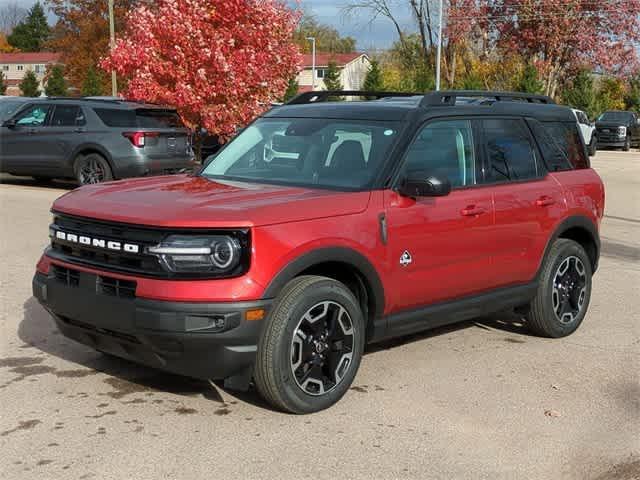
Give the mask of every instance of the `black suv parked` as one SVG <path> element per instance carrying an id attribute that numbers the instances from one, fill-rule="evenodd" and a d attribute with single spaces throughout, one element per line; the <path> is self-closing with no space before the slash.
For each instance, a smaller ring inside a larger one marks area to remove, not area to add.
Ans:
<path id="1" fill-rule="evenodd" d="M 601 114 L 596 120 L 597 138 L 598 147 L 614 147 L 621 148 L 625 151 L 629 151 L 632 146 L 640 147 L 640 118 L 637 113 L 626 111 L 608 111 Z"/>
<path id="2" fill-rule="evenodd" d="M 174 109 L 152 105 L 112 99 L 73 99 L 44 98 L 28 101 L 12 116 L 3 122 L 0 132 L 0 171 L 16 175 L 28 175 L 41 180 L 64 177 L 75 178 L 81 184 L 99 183 L 107 180 L 156 174 L 164 174 L 193 169 L 195 165 L 190 139 L 190 132 L 184 125 Z"/>

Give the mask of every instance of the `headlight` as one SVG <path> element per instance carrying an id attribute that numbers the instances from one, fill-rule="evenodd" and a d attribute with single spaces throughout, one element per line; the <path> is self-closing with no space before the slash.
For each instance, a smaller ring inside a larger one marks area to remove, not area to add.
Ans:
<path id="1" fill-rule="evenodd" d="M 154 247 L 148 247 L 148 253 L 158 256 L 161 264 L 168 271 L 178 273 L 230 273 L 240 264 L 242 248 L 237 238 L 225 235 L 200 236 L 178 235 L 171 235 Z"/>
<path id="2" fill-rule="evenodd" d="M 625 137 L 627 133 L 627 128 L 624 126 L 620 126 L 622 127 L 618 127 L 618 135 L 622 137 Z"/>

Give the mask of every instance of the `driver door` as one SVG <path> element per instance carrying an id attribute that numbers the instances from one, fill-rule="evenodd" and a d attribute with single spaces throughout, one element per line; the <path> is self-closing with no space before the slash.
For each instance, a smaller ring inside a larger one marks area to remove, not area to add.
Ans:
<path id="1" fill-rule="evenodd" d="M 388 245 L 394 288 L 389 298 L 395 310 L 412 309 L 473 294 L 492 287 L 486 281 L 491 262 L 492 250 L 493 201 L 491 188 L 480 185 L 481 163 L 478 157 L 472 120 L 437 119 L 423 126 L 409 148 L 402 167 L 401 178 L 408 176 L 434 176 L 448 179 L 452 186 L 452 191 L 448 196 L 409 198 L 400 196 L 396 191 L 385 190 L 385 204 L 388 233 Z"/>
<path id="2" fill-rule="evenodd" d="M 2 139 L 0 143 L 0 153 L 3 160 L 3 170 L 18 174 L 22 173 L 27 174 L 31 173 L 41 165 L 44 158 L 47 154 L 47 150 L 43 149 L 38 137 L 47 123 L 52 109 L 50 104 L 31 104 L 24 108 L 13 118 L 16 126 L 2 127 Z"/>

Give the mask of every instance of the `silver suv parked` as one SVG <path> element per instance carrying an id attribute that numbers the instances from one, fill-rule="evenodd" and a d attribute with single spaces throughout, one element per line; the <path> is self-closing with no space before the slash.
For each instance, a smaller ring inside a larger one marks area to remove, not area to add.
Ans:
<path id="1" fill-rule="evenodd" d="M 184 125 L 174 109 L 153 105 L 113 99 L 97 99 L 41 98 L 27 101 L 11 116 L 3 121 L 0 131 L 0 171 L 16 175 L 32 176 L 38 180 L 54 178 L 75 178 L 81 184 L 99 183 L 107 180 L 148 175 L 173 173 L 191 170 L 196 166 L 190 140 L 190 132 Z"/>

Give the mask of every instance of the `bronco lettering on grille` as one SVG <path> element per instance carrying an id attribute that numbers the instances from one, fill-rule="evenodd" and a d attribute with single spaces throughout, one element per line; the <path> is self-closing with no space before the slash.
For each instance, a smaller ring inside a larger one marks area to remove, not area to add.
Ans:
<path id="1" fill-rule="evenodd" d="M 140 253 L 140 245 L 107 240 L 69 233 L 58 230 L 55 233 L 55 238 L 71 243 L 75 243 L 115 251 L 123 251 L 129 253 Z"/>

